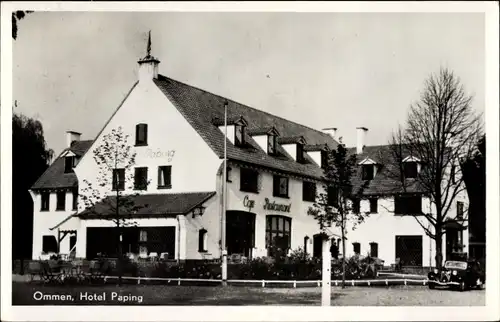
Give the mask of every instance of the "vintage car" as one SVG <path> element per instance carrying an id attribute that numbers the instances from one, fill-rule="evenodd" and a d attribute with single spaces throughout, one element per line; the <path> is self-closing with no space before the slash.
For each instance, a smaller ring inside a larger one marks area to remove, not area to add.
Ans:
<path id="1" fill-rule="evenodd" d="M 456 260 L 452 261 L 450 260 L 445 262 L 445 263 L 441 270 L 435 269 L 428 273 L 428 285 L 430 289 L 433 289 L 436 285 L 452 287 L 462 291 L 471 288 L 483 288 L 485 281 L 485 275 L 480 266 L 479 262 L 475 261 L 458 261 Z"/>

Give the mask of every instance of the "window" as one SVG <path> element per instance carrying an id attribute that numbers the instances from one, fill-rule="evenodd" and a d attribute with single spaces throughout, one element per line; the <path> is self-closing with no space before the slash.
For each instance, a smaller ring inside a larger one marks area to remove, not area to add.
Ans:
<path id="1" fill-rule="evenodd" d="M 232 169 L 231 167 L 227 167 L 226 170 L 226 181 L 231 183 L 232 182 L 231 177 L 231 173 Z"/>
<path id="2" fill-rule="evenodd" d="M 203 229 L 200 229 L 199 232 L 199 238 L 198 251 L 201 252 L 207 252 L 207 230 Z"/>
<path id="3" fill-rule="evenodd" d="M 316 184 L 317 183 L 304 181 L 303 184 L 303 201 L 315 202 L 316 198 Z"/>
<path id="4" fill-rule="evenodd" d="M 360 199 L 356 198 L 355 197 L 352 201 L 352 209 L 353 213 L 358 214 L 360 213 Z"/>
<path id="5" fill-rule="evenodd" d="M 304 153 L 304 149 L 303 144 L 297 144 L 296 147 L 296 161 L 300 163 L 304 163 L 305 161 Z"/>
<path id="6" fill-rule="evenodd" d="M 57 253 L 57 241 L 55 236 L 53 235 L 44 235 L 42 238 L 42 250 L 45 254 L 46 253 L 52 252 Z"/>
<path id="7" fill-rule="evenodd" d="M 370 164 L 368 165 L 362 165 L 362 180 L 372 180 L 374 177 L 374 165 Z"/>
<path id="8" fill-rule="evenodd" d="M 396 196 L 395 199 L 395 214 L 400 215 L 418 215 L 422 213 L 422 200 L 421 196 Z"/>
<path id="9" fill-rule="evenodd" d="M 268 250 L 268 256 L 274 257 L 281 255 L 285 255 L 290 247 L 291 237 L 291 218 L 275 215 L 270 215 L 266 217 L 266 247 Z"/>
<path id="10" fill-rule="evenodd" d="M 370 256 L 373 257 L 378 257 L 378 243 L 374 242 L 371 242 L 370 245 Z"/>
<path id="11" fill-rule="evenodd" d="M 148 238 L 147 239 L 148 235 L 146 230 L 141 230 L 139 234 L 139 241 L 142 242 L 147 242 Z"/>
<path id="12" fill-rule="evenodd" d="M 258 193 L 258 172 L 254 170 L 245 168 L 240 168 L 240 190 L 242 191 L 249 192 Z"/>
<path id="13" fill-rule="evenodd" d="M 305 236 L 304 239 L 304 253 L 307 254 L 309 253 L 309 246 L 310 238 L 309 236 Z"/>
<path id="14" fill-rule="evenodd" d="M 171 188 L 171 166 L 159 166 L 158 169 L 158 188 Z"/>
<path id="15" fill-rule="evenodd" d="M 457 201 L 457 219 L 463 219 L 464 213 L 464 203 L 460 201 Z"/>
<path id="16" fill-rule="evenodd" d="M 144 167 L 139 167 L 141 168 L 135 168 L 134 185 L 134 189 L 139 190 L 146 190 L 147 188 L 147 173 L 148 168 Z"/>
<path id="17" fill-rule="evenodd" d="M 76 189 L 74 190 L 73 191 L 73 199 L 72 210 L 77 210 L 78 196 L 78 190 Z"/>
<path id="18" fill-rule="evenodd" d="M 113 169 L 112 188 L 112 190 L 116 191 L 117 190 L 124 190 L 125 178 L 125 169 Z"/>
<path id="19" fill-rule="evenodd" d="M 65 157 L 65 168 L 64 173 L 72 173 L 75 165 L 75 157 L 73 156 L 69 156 Z"/>
<path id="20" fill-rule="evenodd" d="M 378 213 L 378 199 L 376 198 L 371 198 L 369 199 L 370 205 L 370 213 Z"/>
<path id="21" fill-rule="evenodd" d="M 336 207 L 338 207 L 338 191 L 335 187 L 331 186 L 329 186 L 327 192 L 327 201 L 328 205 Z"/>
<path id="22" fill-rule="evenodd" d="M 245 144 L 245 127 L 242 125 L 236 125 L 235 128 L 235 145 L 238 146 L 244 146 Z"/>
<path id="23" fill-rule="evenodd" d="M 268 153 L 269 155 L 273 155 L 276 154 L 276 136 L 274 135 L 268 135 Z"/>
<path id="24" fill-rule="evenodd" d="M 57 198 L 56 209 L 58 211 L 63 211 L 65 210 L 66 198 L 66 192 L 64 191 L 58 191 L 56 194 Z"/>
<path id="25" fill-rule="evenodd" d="M 321 168 L 325 169 L 328 165 L 328 155 L 327 151 L 323 151 L 323 150 L 319 153 L 321 153 Z"/>
<path id="26" fill-rule="evenodd" d="M 403 164 L 404 174 L 405 178 L 416 178 L 417 176 L 417 163 L 415 162 L 406 162 Z"/>
<path id="27" fill-rule="evenodd" d="M 136 127 L 136 146 L 145 146 L 149 143 L 147 143 L 148 125 L 146 124 L 137 124 Z"/>
<path id="28" fill-rule="evenodd" d="M 273 196 L 282 197 L 288 198 L 288 190 L 289 178 L 278 175 L 274 175 L 273 178 Z"/>
<path id="29" fill-rule="evenodd" d="M 50 201 L 50 193 L 48 192 L 42 192 L 41 195 L 41 211 L 49 211 Z"/>
<path id="30" fill-rule="evenodd" d="M 354 253 L 359 255 L 360 253 L 360 243 L 358 242 L 354 242 L 352 243 L 353 247 L 353 251 Z"/>

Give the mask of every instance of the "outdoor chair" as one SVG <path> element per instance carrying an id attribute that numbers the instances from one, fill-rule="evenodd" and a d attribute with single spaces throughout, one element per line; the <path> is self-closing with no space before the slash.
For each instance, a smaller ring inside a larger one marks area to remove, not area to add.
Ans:
<path id="1" fill-rule="evenodd" d="M 61 272 L 59 264 L 55 261 L 44 261 L 42 262 L 43 274 L 43 281 L 47 283 L 62 283 L 63 273 L 64 272 Z"/>
<path id="2" fill-rule="evenodd" d="M 79 268 L 78 277 L 78 279 L 81 283 L 82 282 L 88 281 L 90 283 L 92 283 L 94 278 L 93 279 L 93 274 L 90 263 L 89 261 L 83 260 Z"/>
<path id="3" fill-rule="evenodd" d="M 34 280 L 36 276 L 39 276 L 40 280 L 43 280 L 43 270 L 42 265 L 40 262 L 36 261 L 30 261 L 28 267 L 28 273 L 30 276 L 30 282 L 32 282 Z"/>

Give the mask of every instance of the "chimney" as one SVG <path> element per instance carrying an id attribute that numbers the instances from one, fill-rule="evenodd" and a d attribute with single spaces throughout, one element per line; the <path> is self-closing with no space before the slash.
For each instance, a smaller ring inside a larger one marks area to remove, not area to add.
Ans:
<path id="1" fill-rule="evenodd" d="M 323 132 L 330 135 L 334 140 L 336 137 L 337 128 L 325 128 L 321 130 L 323 131 Z"/>
<path id="2" fill-rule="evenodd" d="M 73 131 L 66 131 L 66 143 L 68 148 L 71 147 L 71 143 L 74 141 L 79 141 L 81 136 L 81 133 Z"/>
<path id="3" fill-rule="evenodd" d="M 147 48 L 147 52 L 146 56 L 138 61 L 139 67 L 138 76 L 139 82 L 150 81 L 158 78 L 158 65 L 161 62 L 151 55 L 151 32 L 149 32 L 148 39 Z"/>
<path id="4" fill-rule="evenodd" d="M 365 145 L 365 141 L 366 133 L 368 130 L 367 128 L 363 127 L 357 127 L 357 154 L 361 154 L 363 151 Z"/>

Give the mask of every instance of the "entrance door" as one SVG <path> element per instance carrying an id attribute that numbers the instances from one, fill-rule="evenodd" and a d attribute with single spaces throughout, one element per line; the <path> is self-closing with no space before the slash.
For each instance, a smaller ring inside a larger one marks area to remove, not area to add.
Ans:
<path id="1" fill-rule="evenodd" d="M 422 247 L 422 236 L 395 236 L 396 240 L 396 258 L 400 258 L 400 264 L 403 266 L 422 266 L 422 256 L 423 252 Z"/>
<path id="2" fill-rule="evenodd" d="M 249 258 L 252 256 L 251 251 L 254 246 L 255 226 L 255 214 L 241 211 L 226 211 L 226 244 L 228 252 L 228 255 L 236 254 L 240 254 Z"/>

